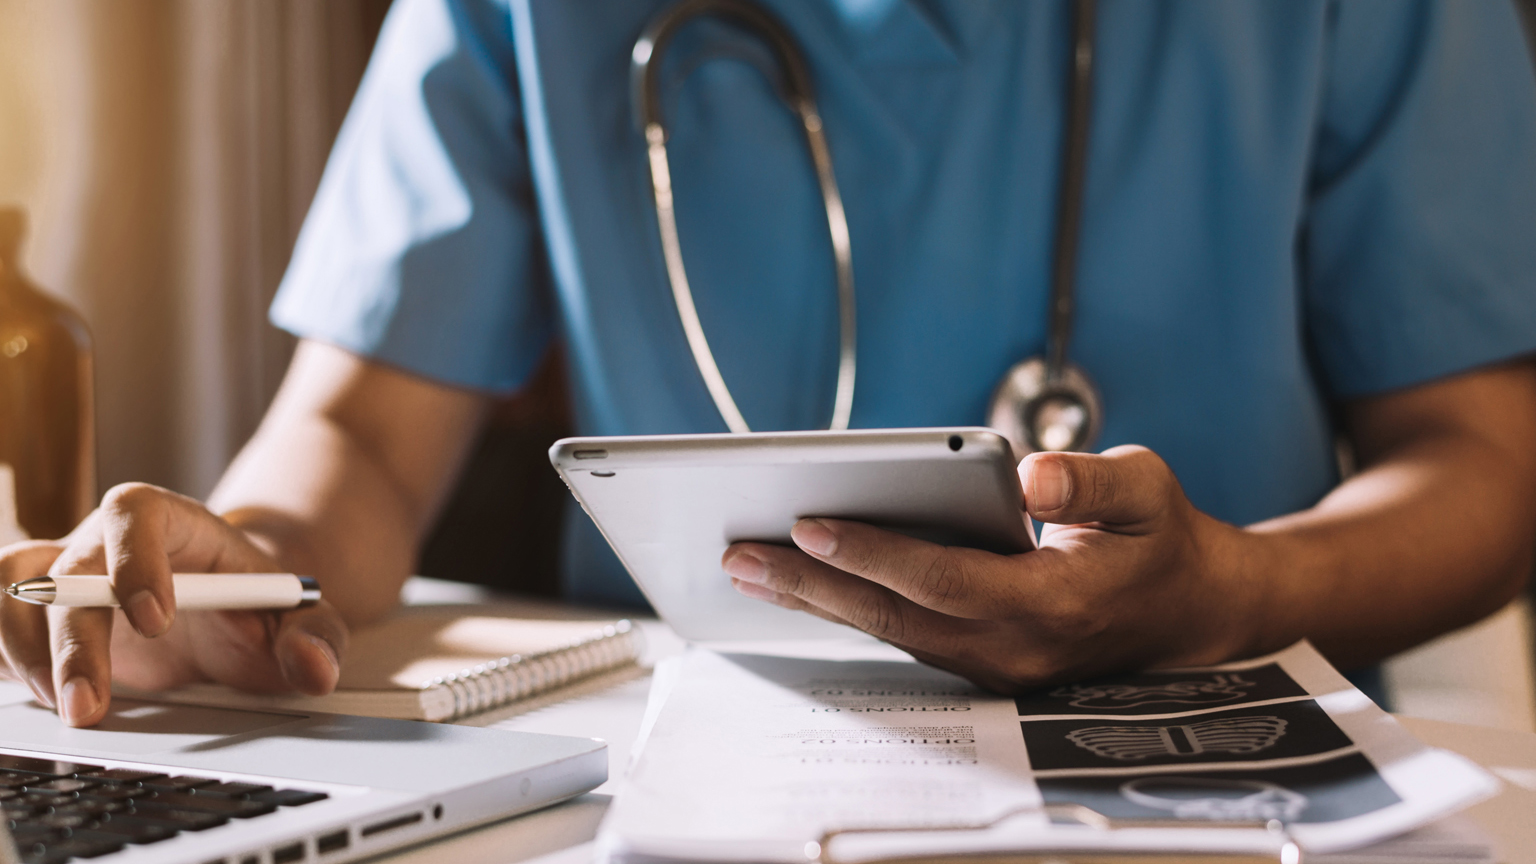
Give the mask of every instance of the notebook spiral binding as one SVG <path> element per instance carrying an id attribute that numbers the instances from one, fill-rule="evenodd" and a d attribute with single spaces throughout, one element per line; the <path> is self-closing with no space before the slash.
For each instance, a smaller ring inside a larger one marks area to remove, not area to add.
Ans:
<path id="1" fill-rule="evenodd" d="M 442 687 L 453 697 L 453 712 L 444 720 L 452 721 L 559 688 L 571 683 L 633 662 L 638 658 L 640 647 L 637 631 L 629 620 L 622 620 L 596 630 L 588 637 L 563 647 L 528 655 L 516 654 L 470 668 L 456 674 L 437 678 L 426 684 L 423 689 Z"/>

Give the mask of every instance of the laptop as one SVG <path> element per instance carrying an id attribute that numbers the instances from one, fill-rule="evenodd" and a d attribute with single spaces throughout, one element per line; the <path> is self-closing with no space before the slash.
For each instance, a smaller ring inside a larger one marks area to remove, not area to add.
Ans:
<path id="1" fill-rule="evenodd" d="M 129 864 L 341 864 L 546 806 L 587 792 L 607 780 L 606 744 L 592 739 L 315 713 L 245 711 L 114 699 L 108 718 L 93 729 L 69 729 L 19 685 L 0 682 L 0 806 L 20 863 L 37 864 L 82 860 Z M 0 863 L 9 857 L 5 837 L 0 837 Z"/>

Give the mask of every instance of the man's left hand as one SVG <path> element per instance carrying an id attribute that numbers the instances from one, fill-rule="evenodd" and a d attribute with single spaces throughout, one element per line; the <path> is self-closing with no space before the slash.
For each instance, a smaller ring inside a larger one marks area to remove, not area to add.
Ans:
<path id="1" fill-rule="evenodd" d="M 1188 501 L 1169 467 L 1147 448 L 1122 445 L 1099 455 L 1042 452 L 1026 458 L 1019 467 L 1029 514 L 1045 524 L 1039 550 L 1009 556 L 925 542 L 856 522 L 819 518 L 803 519 L 791 529 L 796 548 L 740 542 L 727 549 L 722 564 L 740 593 L 854 626 L 905 650 L 921 660 L 955 672 L 993 690 L 1007 693 L 1123 669 L 1216 662 L 1243 653 L 1250 617 L 1262 604 L 1262 586 L 1243 576 L 1247 532 L 1201 513 Z"/>

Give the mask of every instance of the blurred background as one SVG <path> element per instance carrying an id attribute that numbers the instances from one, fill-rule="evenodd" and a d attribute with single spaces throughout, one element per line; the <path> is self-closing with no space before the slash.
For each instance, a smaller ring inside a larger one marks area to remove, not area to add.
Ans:
<path id="1" fill-rule="evenodd" d="M 383 0 L 0 0 L 0 203 L 24 206 L 33 223 L 22 263 L 38 283 L 60 295 L 84 315 L 96 336 L 100 482 L 104 487 L 133 478 L 204 496 L 257 423 L 286 366 L 293 340 L 266 324 L 265 313 L 389 3 Z"/>
<path id="2" fill-rule="evenodd" d="M 0 0 L 0 205 L 24 207 L 32 222 L 21 265 L 41 284 L 83 314 L 95 336 L 98 473 L 101 488 L 137 479 L 203 498 L 256 425 L 279 383 L 293 346 L 292 339 L 266 323 L 266 312 L 390 0 Z M 553 356 L 530 393 L 501 406 L 478 450 L 476 462 L 428 546 L 420 569 L 430 575 L 494 582 L 509 569 L 523 572 L 521 586 L 540 594 L 551 590 L 562 491 L 541 450 L 567 427 L 558 358 Z M 1521 601 L 1489 621 L 1403 657 L 1387 671 L 1398 710 L 1419 716 L 1536 731 L 1529 604 Z M 530 499 L 509 493 L 530 486 L 540 491 Z"/>

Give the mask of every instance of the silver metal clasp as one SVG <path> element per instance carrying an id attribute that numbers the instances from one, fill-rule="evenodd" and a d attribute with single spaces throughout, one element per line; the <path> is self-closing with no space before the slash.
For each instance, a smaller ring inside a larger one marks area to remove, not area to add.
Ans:
<path id="1" fill-rule="evenodd" d="M 1028 807 L 1011 810 L 990 821 L 954 826 L 936 826 L 847 828 L 828 831 L 820 839 L 806 844 L 805 852 L 808 864 L 1007 864 L 1146 864 L 1150 862 L 1195 862 L 1199 864 L 1301 864 L 1302 852 L 1281 820 L 1255 821 L 1219 821 L 1115 820 L 1081 804 L 1049 804 L 1041 808 Z M 1265 831 L 1273 840 L 1273 848 L 1258 852 L 1205 852 L 1146 850 L 1039 849 L 966 851 L 951 853 L 921 852 L 893 855 L 840 857 L 833 852 L 840 839 L 860 835 L 986 831 L 1014 818 L 1032 814 L 1043 814 L 1052 824 L 1079 825 L 1105 832 L 1133 829 L 1248 829 Z"/>

